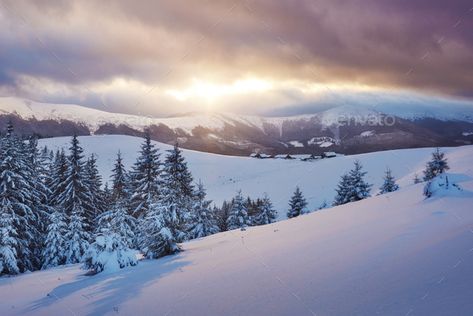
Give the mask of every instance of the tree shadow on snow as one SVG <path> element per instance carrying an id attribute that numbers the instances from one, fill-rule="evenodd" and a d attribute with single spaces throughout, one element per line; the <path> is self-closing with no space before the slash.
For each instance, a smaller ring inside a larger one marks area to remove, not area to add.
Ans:
<path id="1" fill-rule="evenodd" d="M 77 298 L 82 300 L 80 309 L 88 312 L 88 315 L 102 315 L 108 312 L 118 312 L 119 305 L 136 296 L 140 293 L 142 289 L 156 282 L 162 277 L 191 263 L 182 260 L 181 253 L 156 260 L 148 260 L 140 261 L 138 265 L 134 267 L 129 267 L 113 273 L 102 273 L 92 276 L 78 275 L 75 281 L 60 285 L 55 288 L 43 298 L 31 303 L 26 309 L 27 312 L 35 311 L 60 302 L 64 299 L 78 292 L 84 292 Z M 93 306 L 91 309 L 87 305 Z"/>

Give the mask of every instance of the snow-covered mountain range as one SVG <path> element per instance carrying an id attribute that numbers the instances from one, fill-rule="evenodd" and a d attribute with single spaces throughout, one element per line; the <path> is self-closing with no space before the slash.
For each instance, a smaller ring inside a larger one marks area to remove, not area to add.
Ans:
<path id="1" fill-rule="evenodd" d="M 142 135 L 144 129 L 148 129 L 155 140 L 167 143 L 179 142 L 183 147 L 202 151 L 226 154 L 245 155 L 257 151 L 271 154 L 292 153 L 318 153 L 328 150 L 349 154 L 389 149 L 434 146 L 448 146 L 470 144 L 473 140 L 473 109 L 466 106 L 453 106 L 447 109 L 436 107 L 412 107 L 398 108 L 386 106 L 340 106 L 312 114 L 287 117 L 267 117 L 249 116 L 226 113 L 199 113 L 167 118 L 154 118 L 134 115 L 106 112 L 78 105 L 41 103 L 13 97 L 1 97 L 0 102 L 0 124 L 4 125 L 9 119 L 14 122 L 18 131 L 24 134 L 37 134 L 43 137 L 100 134 Z"/>

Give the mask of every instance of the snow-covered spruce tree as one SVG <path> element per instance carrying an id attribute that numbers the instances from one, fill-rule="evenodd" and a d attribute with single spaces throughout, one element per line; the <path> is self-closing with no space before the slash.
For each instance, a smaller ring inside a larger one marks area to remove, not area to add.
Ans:
<path id="1" fill-rule="evenodd" d="M 287 213 L 287 217 L 290 218 L 296 217 L 303 214 L 307 213 L 307 203 L 299 187 L 297 186 L 295 191 L 289 202 L 289 209 Z"/>
<path id="2" fill-rule="evenodd" d="M 230 210 L 229 215 L 227 221 L 228 230 L 231 230 L 240 228 L 244 228 L 250 225 L 250 221 L 247 210 L 245 200 L 242 195 L 241 189 L 239 190 L 234 198 L 233 197 L 232 207 Z"/>
<path id="3" fill-rule="evenodd" d="M 336 190 L 337 194 L 334 201 L 333 206 L 340 205 L 364 199 L 370 196 L 370 192 L 372 185 L 367 183 L 364 179 L 366 172 L 362 170 L 362 166 L 359 161 L 355 161 L 353 170 L 352 168 L 349 173 L 342 176 L 340 181 Z"/>
<path id="4" fill-rule="evenodd" d="M 424 171 L 424 181 L 428 181 L 433 179 L 434 178 L 438 175 L 443 173 L 447 170 L 449 170 L 449 168 L 445 154 L 441 152 L 439 148 L 435 148 L 437 149 L 432 153 L 432 157 L 430 161 L 428 162 Z"/>
<path id="5" fill-rule="evenodd" d="M 57 198 L 58 206 L 60 210 L 65 212 L 69 219 L 66 236 L 66 263 L 79 263 L 89 244 L 91 238 L 90 233 L 93 229 L 89 226 L 87 216 L 94 213 L 93 206 L 92 196 L 87 185 L 87 179 L 84 172 L 85 164 L 83 161 L 83 150 L 80 146 L 77 137 L 73 136 L 69 150 L 68 162 L 68 166 L 64 183 L 59 184 L 58 188 L 64 188 L 64 191 L 60 192 Z"/>
<path id="6" fill-rule="evenodd" d="M 18 243 L 17 241 L 19 237 L 15 229 L 13 219 L 17 215 L 15 215 L 10 203 L 8 201 L 2 204 L 0 220 L 0 275 L 6 274 L 10 275 L 14 274 L 18 274 L 20 271 L 17 253 Z"/>
<path id="7" fill-rule="evenodd" d="M 255 204 L 257 204 L 258 212 L 253 221 L 254 225 L 262 225 L 269 224 L 275 222 L 275 221 L 277 217 L 277 212 L 273 207 L 272 203 L 267 194 L 265 193 L 263 197 L 260 201 L 262 202 L 258 203 Z"/>
<path id="8" fill-rule="evenodd" d="M 216 223 L 218 227 L 220 232 L 227 231 L 228 231 L 228 225 L 227 225 L 230 212 L 232 208 L 232 201 L 228 202 L 226 201 L 225 200 L 220 208 L 214 206 L 214 212 L 216 215 Z"/>
<path id="9" fill-rule="evenodd" d="M 66 235 L 67 225 L 65 216 L 62 211 L 54 210 L 49 216 L 46 239 L 45 238 L 44 247 L 42 250 L 42 269 L 45 269 L 57 266 L 65 263 L 66 243 Z"/>
<path id="10" fill-rule="evenodd" d="M 367 183 L 364 179 L 364 176 L 368 173 L 362 170 L 363 168 L 360 162 L 358 160 L 354 162 L 354 168 L 349 172 L 351 188 L 350 197 L 350 201 L 356 201 L 364 199 L 370 196 L 370 192 L 372 185 Z"/>
<path id="11" fill-rule="evenodd" d="M 114 233 L 123 238 L 123 244 L 130 248 L 134 247 L 135 234 L 134 233 L 136 226 L 136 220 L 129 212 L 127 206 L 127 202 L 124 198 L 120 198 L 114 202 L 109 210 L 101 214 L 98 219 L 98 228 L 97 232 L 104 234 L 108 232 Z"/>
<path id="12" fill-rule="evenodd" d="M 94 222 L 97 217 L 105 210 L 106 206 L 105 207 L 104 195 L 102 189 L 102 179 L 98 171 L 97 164 L 97 159 L 93 153 L 88 159 L 85 165 L 84 170 L 86 185 L 90 193 L 92 201 L 91 209 L 86 215 L 87 220 L 87 224 L 91 227 L 95 226 Z"/>
<path id="13" fill-rule="evenodd" d="M 380 190 L 379 194 L 383 194 L 396 191 L 399 189 L 399 185 L 396 183 L 395 179 L 392 175 L 392 173 L 390 169 L 388 167 L 385 172 L 384 181 L 381 187 L 380 186 Z"/>
<path id="14" fill-rule="evenodd" d="M 167 198 L 165 199 L 160 199 L 150 205 L 150 207 L 143 222 L 144 233 L 140 241 L 141 247 L 140 247 L 147 258 L 157 258 L 179 252 L 181 248 L 178 243 L 178 241 L 183 239 L 183 233 L 179 228 L 179 220 L 177 212 L 177 205 L 171 201 L 172 199 Z"/>
<path id="15" fill-rule="evenodd" d="M 46 235 L 47 227 L 49 220 L 49 215 L 52 211 L 52 207 L 50 205 L 51 192 L 48 185 L 50 179 L 49 166 L 50 168 L 49 154 L 46 147 L 41 153 L 38 148 L 38 143 L 36 137 L 31 137 L 28 142 L 27 147 L 27 160 L 28 174 L 27 178 L 33 191 L 31 195 L 31 208 L 34 213 L 35 221 L 31 225 L 35 230 L 35 235 L 33 239 L 33 243 L 30 245 L 32 253 L 32 261 L 35 269 L 40 269 L 42 265 L 41 259 L 44 246 L 44 236 Z"/>
<path id="16" fill-rule="evenodd" d="M 348 174 L 343 174 L 345 175 L 342 175 L 340 180 L 337 186 L 335 200 L 334 198 L 333 206 L 342 205 L 350 202 L 349 196 L 349 192 L 351 189 L 351 180 Z"/>
<path id="17" fill-rule="evenodd" d="M 109 186 L 108 182 L 105 182 L 103 190 L 103 197 L 104 205 L 107 206 L 111 205 L 112 204 L 114 200 L 112 197 L 112 192 Z"/>
<path id="18" fill-rule="evenodd" d="M 205 189 L 202 182 L 200 180 L 196 189 L 194 200 L 194 204 L 192 216 L 192 226 L 188 236 L 191 238 L 198 238 L 203 237 L 219 232 L 214 211 L 210 207 L 211 201 L 206 200 L 206 194 Z"/>
<path id="19" fill-rule="evenodd" d="M 113 201 L 117 201 L 123 199 L 128 199 L 130 196 L 128 179 L 128 175 L 123 163 L 122 157 L 120 152 L 118 152 L 114 167 L 112 171 L 112 182 L 111 197 Z"/>
<path id="20" fill-rule="evenodd" d="M 67 176 L 68 167 L 67 158 L 64 149 L 59 150 L 55 154 L 54 160 L 50 169 L 51 177 L 48 184 L 49 190 L 51 191 L 51 195 L 49 199 L 51 205 L 55 206 L 59 204 L 58 200 L 62 192 L 64 192 L 66 188 L 65 188 Z"/>
<path id="21" fill-rule="evenodd" d="M 158 149 L 151 142 L 150 136 L 149 132 L 145 132 L 145 139 L 141 147 L 138 158 L 134 165 L 130 174 L 130 184 L 132 193 L 130 201 L 134 216 L 139 219 L 142 219 L 146 214 L 149 209 L 150 204 L 157 200 L 159 195 L 160 177 L 160 165 Z"/>
<path id="22" fill-rule="evenodd" d="M 95 274 L 103 271 L 112 272 L 118 271 L 120 269 L 129 266 L 133 266 L 137 264 L 136 252 L 128 248 L 124 242 L 123 238 L 118 234 L 111 232 L 108 232 L 97 235 L 93 243 L 88 248 L 84 257 L 84 268 L 93 271 Z"/>
<path id="23" fill-rule="evenodd" d="M 132 249 L 134 244 L 135 239 L 134 232 L 136 223 L 136 219 L 130 215 L 127 207 L 125 197 L 115 200 L 110 210 L 106 211 L 99 216 L 98 221 L 98 227 L 95 240 L 89 247 L 84 257 L 84 268 L 94 271 L 96 273 L 106 270 L 113 271 L 129 266 L 133 266 L 137 264 L 136 251 Z"/>
<path id="24" fill-rule="evenodd" d="M 16 273 L 15 271 L 22 272 L 35 269 L 34 254 L 32 250 L 36 247 L 35 245 L 38 233 L 34 224 L 37 219 L 35 213 L 32 209 L 35 194 L 35 188 L 29 178 L 32 172 L 29 164 L 27 144 L 13 134 L 13 128 L 10 123 L 7 128 L 6 136 L 1 138 L 0 143 L 0 217 L 5 217 L 4 225 L 11 225 L 11 227 L 6 226 L 2 227 L 2 231 L 5 235 L 1 238 L 8 243 L 6 245 L 0 244 L 0 248 L 6 246 L 4 255 L 9 258 L 9 262 L 16 262 L 17 270 L 12 263 L 10 269 L 4 273 Z M 11 251 L 11 247 L 15 247 L 15 251 Z M 14 261 L 11 256 L 15 256 Z"/>
<path id="25" fill-rule="evenodd" d="M 193 178 L 187 166 L 187 164 L 177 143 L 170 151 L 169 149 L 164 162 L 164 166 L 162 174 L 162 188 L 163 194 L 162 198 L 165 205 L 176 208 L 175 213 L 176 211 L 178 229 L 183 232 L 187 232 L 191 229 L 194 203 L 194 193 Z M 181 236 L 184 239 L 178 239 L 179 243 L 191 237 L 188 233 Z"/>

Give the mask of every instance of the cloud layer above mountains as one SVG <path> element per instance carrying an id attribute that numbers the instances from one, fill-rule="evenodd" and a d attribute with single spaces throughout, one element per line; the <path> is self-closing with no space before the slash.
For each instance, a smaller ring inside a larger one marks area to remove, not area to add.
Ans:
<path id="1" fill-rule="evenodd" d="M 180 112 L 207 110 L 236 111 L 248 113 L 270 113 L 274 110 L 327 106 L 328 98 L 333 103 L 343 103 L 365 93 L 384 95 L 413 93 L 443 99 L 463 98 L 472 101 L 473 94 L 473 5 L 470 0 L 376 0 L 356 1 L 330 0 L 296 0 L 140 1 L 13 1 L 3 0 L 0 5 L 0 94 L 21 96 L 41 101 L 78 103 L 113 111 L 162 115 Z"/>

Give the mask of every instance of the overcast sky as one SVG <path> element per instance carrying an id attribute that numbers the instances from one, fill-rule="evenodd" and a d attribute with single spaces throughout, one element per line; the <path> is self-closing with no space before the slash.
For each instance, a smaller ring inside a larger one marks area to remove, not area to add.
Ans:
<path id="1" fill-rule="evenodd" d="M 306 113 L 335 104 L 358 102 L 397 102 L 401 105 L 419 99 L 429 102 L 440 102 L 446 106 L 457 101 L 473 104 L 473 2 L 469 0 L 379 0 L 348 1 L 338 0 L 241 0 L 91 1 L 36 1 L 0 0 L 0 95 L 17 96 L 45 102 L 77 103 L 110 111 L 156 115 L 201 111 L 227 111 L 251 114 L 289 114 Z"/>

